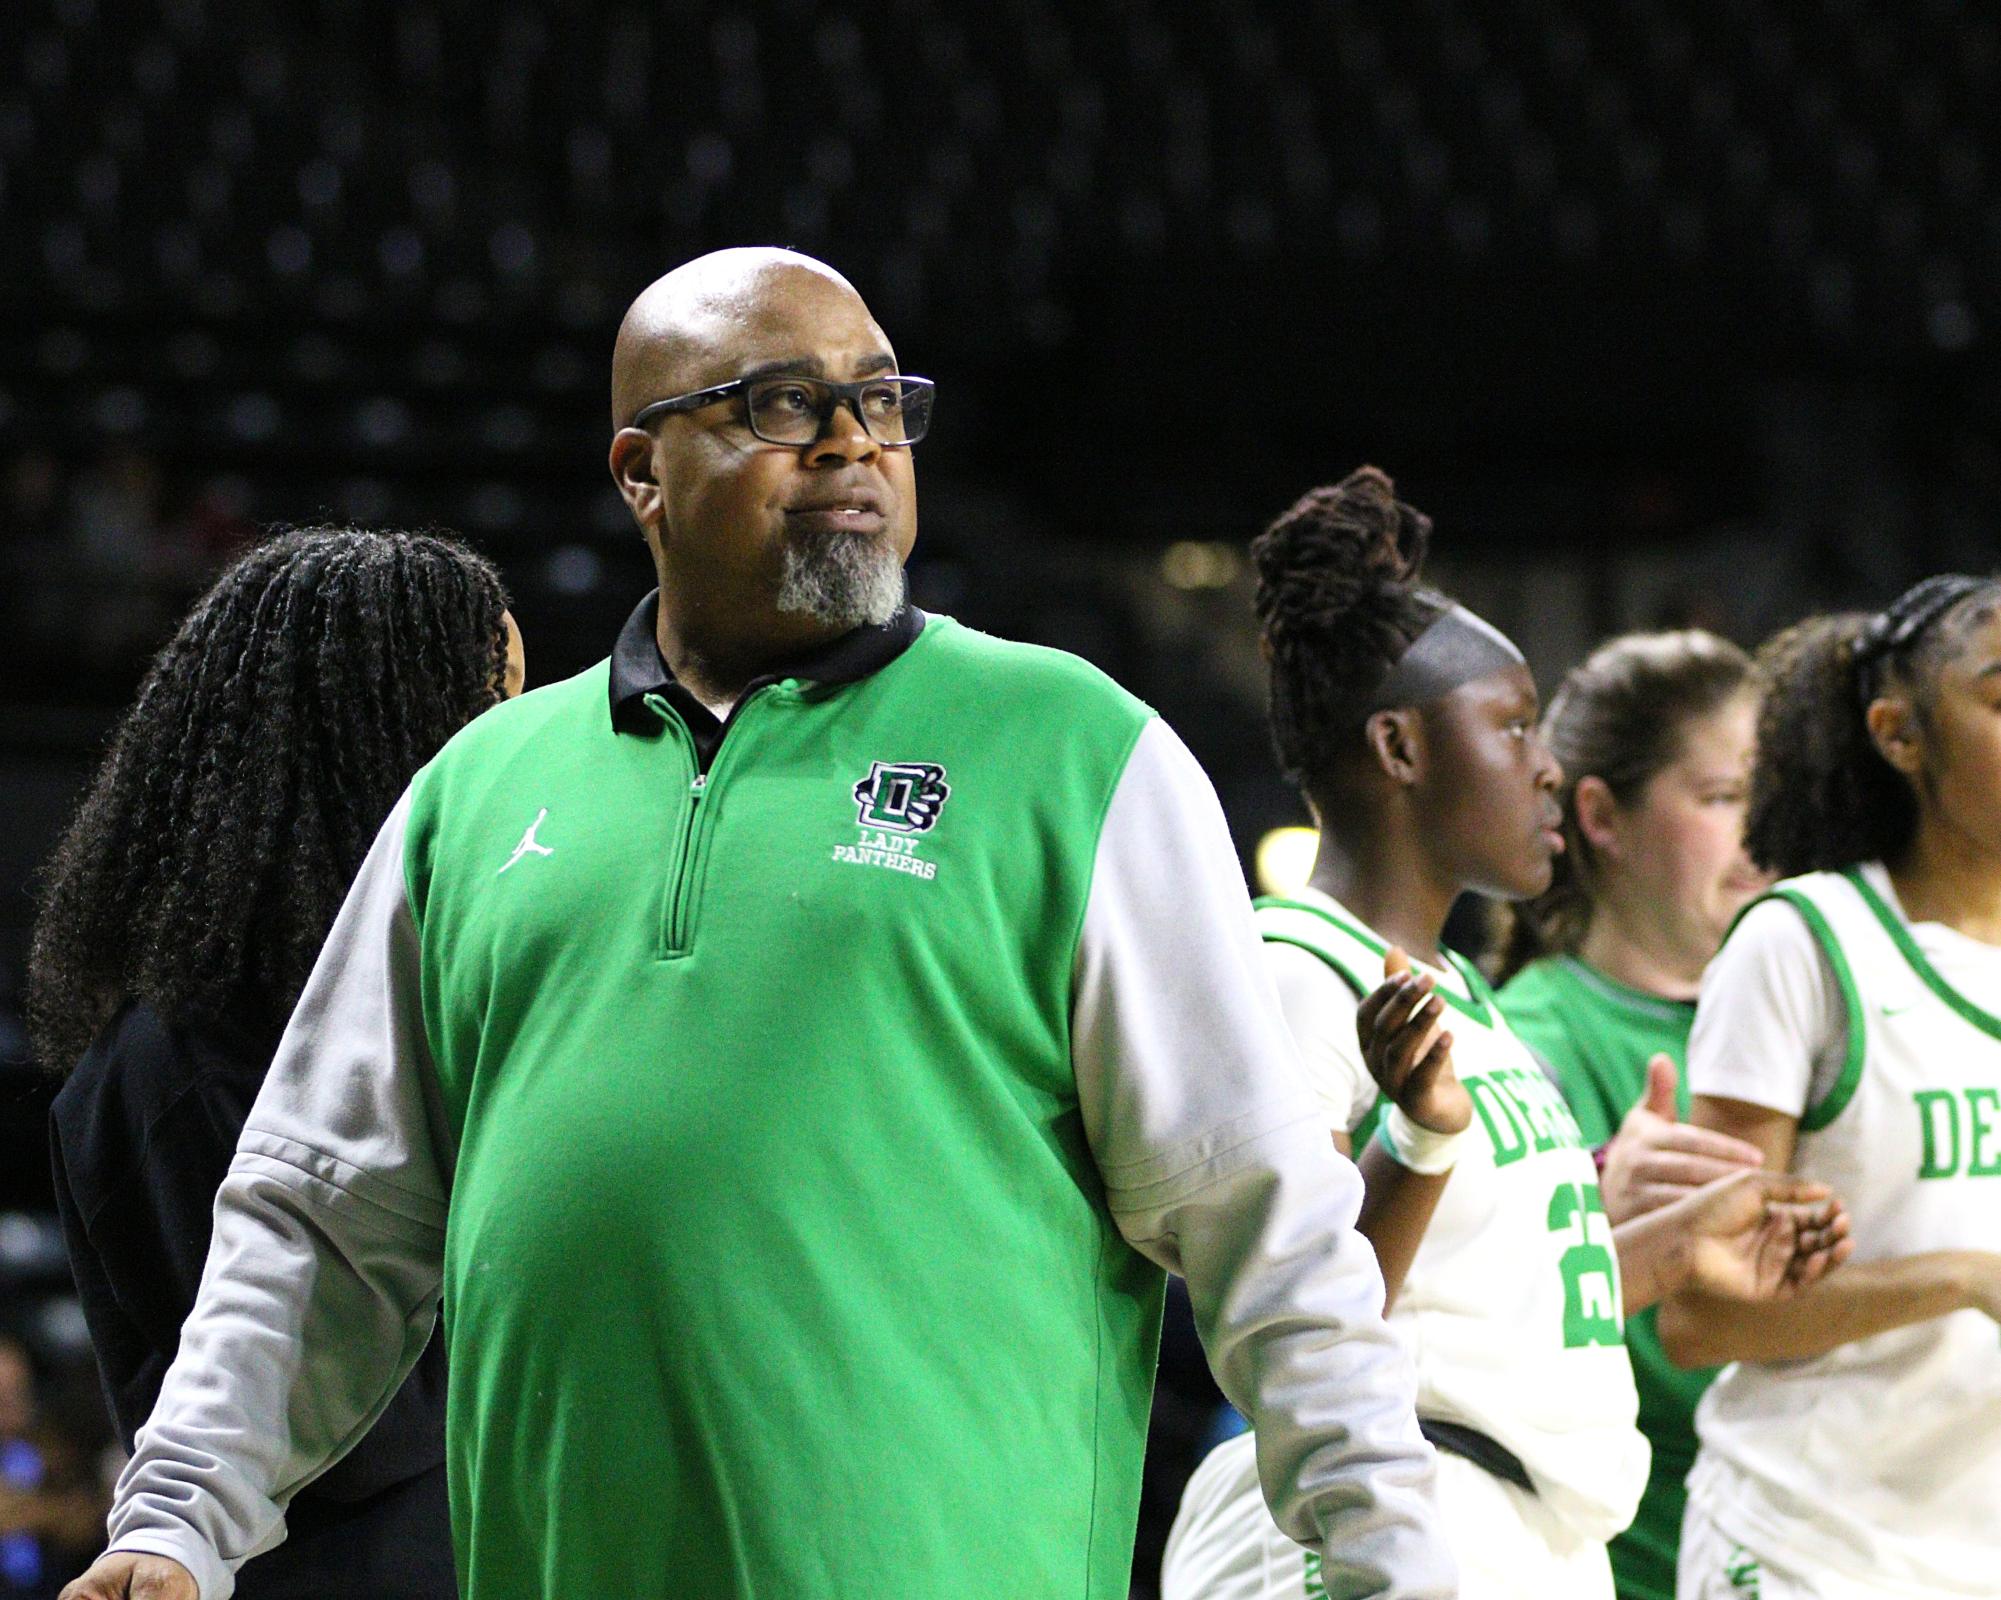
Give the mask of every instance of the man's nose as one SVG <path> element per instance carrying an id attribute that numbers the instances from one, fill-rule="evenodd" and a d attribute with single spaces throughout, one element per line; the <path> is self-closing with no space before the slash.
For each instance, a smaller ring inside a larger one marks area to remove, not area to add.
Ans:
<path id="1" fill-rule="evenodd" d="M 834 465 L 873 461 L 884 448 L 866 432 L 852 401 L 838 400 L 813 443 L 805 449 L 803 458 L 806 465 Z"/>

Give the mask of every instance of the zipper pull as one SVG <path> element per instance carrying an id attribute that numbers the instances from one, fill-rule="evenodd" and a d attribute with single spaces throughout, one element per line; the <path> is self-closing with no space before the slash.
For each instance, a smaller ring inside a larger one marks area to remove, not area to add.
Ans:
<path id="1" fill-rule="evenodd" d="M 698 773 L 692 779 L 690 785 L 691 795 L 694 800 L 698 801 L 703 797 L 708 781 L 708 775 L 704 773 Z"/>

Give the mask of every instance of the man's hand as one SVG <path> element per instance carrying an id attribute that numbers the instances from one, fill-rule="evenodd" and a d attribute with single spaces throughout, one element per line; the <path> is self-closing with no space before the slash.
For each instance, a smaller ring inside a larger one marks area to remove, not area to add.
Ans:
<path id="1" fill-rule="evenodd" d="M 1451 1033 L 1443 1031 L 1443 1002 L 1432 992 L 1433 980 L 1427 975 L 1413 975 L 1405 952 L 1393 946 L 1385 955 L 1385 982 L 1362 1002 L 1357 1013 L 1358 1038 L 1364 1060 L 1380 1089 L 1414 1122 L 1436 1134 L 1462 1133 L 1471 1123 L 1473 1104 L 1451 1065 Z"/>
<path id="2" fill-rule="evenodd" d="M 1684 1266 L 1674 1287 L 1742 1301 L 1785 1299 L 1812 1285 L 1847 1258 L 1853 1248 L 1847 1211 L 1826 1185 L 1760 1170 L 1724 1176 L 1676 1201 L 1659 1219 L 1677 1230 L 1676 1252 Z"/>
<path id="3" fill-rule="evenodd" d="M 198 1600 L 198 1586 L 192 1574 L 178 1562 L 162 1556 L 129 1552 L 113 1552 L 100 1557 L 87 1572 L 64 1588 L 57 1600 Z"/>
<path id="4" fill-rule="evenodd" d="M 1626 1116 L 1608 1147 L 1599 1185 L 1608 1217 L 1615 1226 L 1675 1201 L 1720 1178 L 1762 1165 L 1763 1153 L 1757 1145 L 1677 1120 L 1676 1101 L 1677 1070 L 1671 1058 L 1661 1053 L 1649 1061 L 1647 1090 Z"/>

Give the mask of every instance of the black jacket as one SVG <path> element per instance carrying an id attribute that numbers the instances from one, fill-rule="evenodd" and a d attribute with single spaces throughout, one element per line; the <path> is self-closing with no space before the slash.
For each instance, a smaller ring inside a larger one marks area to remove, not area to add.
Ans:
<path id="1" fill-rule="evenodd" d="M 127 1449 L 151 1412 L 194 1300 L 209 1247 L 213 1204 L 276 1043 L 229 1022 L 189 1027 L 169 1024 L 144 1002 L 127 1006 L 93 1043 L 55 1098 L 50 1119 L 56 1197 L 74 1274 L 116 1427 Z M 342 1461 L 296 1495 L 287 1513 L 288 1540 L 240 1570 L 237 1591 L 242 1600 L 320 1600 L 363 1595 L 375 1600 L 456 1600 L 444 1467 L 445 1374 L 442 1341 L 436 1338 L 370 1434 Z"/>

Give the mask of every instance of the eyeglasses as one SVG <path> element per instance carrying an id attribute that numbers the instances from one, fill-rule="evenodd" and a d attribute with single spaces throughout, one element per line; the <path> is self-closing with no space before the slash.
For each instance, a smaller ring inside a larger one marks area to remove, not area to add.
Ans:
<path id="1" fill-rule="evenodd" d="M 821 437 L 838 406 L 848 404 L 870 438 L 887 447 L 906 447 L 922 440 L 928 430 L 935 390 L 932 380 L 911 376 L 889 376 L 844 383 L 789 375 L 742 379 L 650 403 L 633 416 L 632 426 L 643 428 L 657 416 L 694 410 L 742 393 L 748 425 L 757 439 L 794 447 L 812 444 Z"/>

